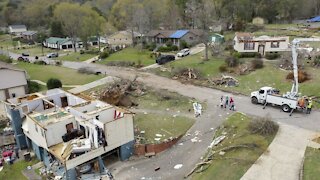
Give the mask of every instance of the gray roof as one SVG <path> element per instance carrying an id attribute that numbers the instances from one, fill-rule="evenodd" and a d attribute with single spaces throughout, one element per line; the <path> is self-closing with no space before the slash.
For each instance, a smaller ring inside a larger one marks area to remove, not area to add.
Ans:
<path id="1" fill-rule="evenodd" d="M 21 33 L 22 35 L 31 36 L 37 34 L 37 31 L 26 31 Z"/>
<path id="2" fill-rule="evenodd" d="M 13 69 L 5 67 L 0 67 L 0 90 L 2 89 L 6 89 L 14 87 L 23 86 L 27 85 L 27 76 L 25 71 L 21 70 Z"/>
<path id="3" fill-rule="evenodd" d="M 12 25 L 8 26 L 11 27 L 13 29 L 26 29 L 26 26 L 24 25 Z"/>

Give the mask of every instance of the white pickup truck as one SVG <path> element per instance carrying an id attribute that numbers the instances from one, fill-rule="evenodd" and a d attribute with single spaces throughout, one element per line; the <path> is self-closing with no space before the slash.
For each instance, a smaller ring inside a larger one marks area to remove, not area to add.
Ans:
<path id="1" fill-rule="evenodd" d="M 254 104 L 264 104 L 264 108 L 267 104 L 278 105 L 276 106 L 281 106 L 281 109 L 285 112 L 291 112 L 296 109 L 301 109 L 300 105 L 299 107 L 298 104 L 298 98 L 292 99 L 293 98 L 288 98 L 279 94 L 279 91 L 271 87 L 261 87 L 259 91 L 255 91 L 251 93 L 251 102 Z"/>

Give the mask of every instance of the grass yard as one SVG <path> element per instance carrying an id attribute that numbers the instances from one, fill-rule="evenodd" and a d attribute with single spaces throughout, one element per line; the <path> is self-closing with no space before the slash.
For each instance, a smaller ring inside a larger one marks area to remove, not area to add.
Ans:
<path id="1" fill-rule="evenodd" d="M 111 61 L 123 61 L 134 62 L 136 66 L 137 65 L 139 64 L 139 61 L 143 66 L 147 66 L 155 63 L 155 58 L 150 57 L 151 52 L 147 50 L 144 50 L 140 51 L 140 50 L 136 48 L 129 47 L 115 53 L 111 54 L 108 58 L 104 59 L 100 62 L 98 63 L 105 64 L 106 64 Z"/>
<path id="2" fill-rule="evenodd" d="M 303 177 L 304 180 L 315 180 L 319 179 L 320 169 L 320 150 L 315 148 L 307 147 L 305 154 L 304 166 Z"/>
<path id="3" fill-rule="evenodd" d="M 4 50 L 8 49 L 6 48 L 11 48 L 13 47 L 13 43 L 11 39 L 10 35 L 6 34 L 2 35 L 0 35 L 0 48 Z"/>
<path id="4" fill-rule="evenodd" d="M 131 97 L 134 102 L 138 104 L 138 109 L 143 109 L 165 111 L 168 109 L 172 112 L 173 111 L 178 112 L 176 111 L 180 111 L 180 113 L 188 113 L 188 109 L 192 109 L 192 99 L 186 97 L 178 94 L 176 93 L 170 92 L 166 90 L 155 90 L 149 89 L 145 95 L 138 97 Z"/>
<path id="5" fill-rule="evenodd" d="M 33 158 L 32 161 L 28 162 L 22 160 L 18 162 L 16 162 L 12 165 L 5 165 L 3 169 L 0 173 L 0 179 L 5 180 L 27 180 L 27 179 L 22 173 L 23 170 L 27 168 L 27 166 L 30 166 L 35 164 L 40 161 L 36 160 L 38 159 Z"/>
<path id="6" fill-rule="evenodd" d="M 16 66 L 21 69 L 22 69 L 26 70 L 31 79 L 39 80 L 45 82 L 47 82 L 48 79 L 53 78 L 57 78 L 61 80 L 63 85 L 82 85 L 99 79 L 103 77 L 102 75 L 88 75 L 79 73 L 75 70 L 58 66 L 50 66 L 38 65 L 29 63 L 25 63 L 19 62 Z"/>
<path id="7" fill-rule="evenodd" d="M 47 48 L 43 48 L 43 55 L 42 53 L 42 49 L 41 45 L 32 45 L 32 46 L 20 48 L 21 49 L 11 49 L 12 52 L 19 54 L 26 53 L 30 54 L 30 56 L 45 56 L 49 53 L 53 52 L 57 52 L 58 51 L 53 49 Z"/>
<path id="8" fill-rule="evenodd" d="M 59 56 L 58 58 L 54 58 L 58 60 L 69 61 L 85 61 L 94 57 L 98 55 L 92 54 L 80 54 L 80 52 L 70 52 L 68 53 L 66 54 L 68 55 Z"/>
<path id="9" fill-rule="evenodd" d="M 264 153 L 275 136 L 276 135 L 264 136 L 257 134 L 251 134 L 247 129 L 248 126 L 251 119 L 247 116 L 240 113 L 236 113 L 227 118 L 227 120 L 221 128 L 217 131 L 217 135 L 215 137 L 221 136 L 225 132 L 227 137 L 218 145 L 213 148 L 211 152 L 218 152 L 213 155 L 213 159 L 211 165 L 203 166 L 205 170 L 198 173 L 194 173 L 192 179 L 197 180 L 202 180 L 206 179 L 215 180 L 213 179 L 221 180 L 219 179 L 228 180 L 236 180 L 240 179 L 256 160 Z M 225 153 L 223 156 L 219 155 L 220 150 L 227 147 L 241 145 L 245 144 L 256 144 L 258 147 L 250 148 L 243 148 L 233 149 L 228 151 L 224 151 Z"/>
<path id="10" fill-rule="evenodd" d="M 138 128 L 140 132 L 145 131 L 144 135 L 143 136 L 146 140 L 142 142 L 149 143 L 156 143 L 159 141 L 155 141 L 155 138 L 160 138 L 160 142 L 171 137 L 177 137 L 186 133 L 189 128 L 193 125 L 194 121 L 193 119 L 188 118 L 179 116 L 175 117 L 169 115 L 161 114 L 163 115 L 155 114 L 143 114 L 139 113 L 135 115 L 134 124 L 135 128 Z M 163 136 L 161 137 L 157 137 L 156 134 L 160 134 Z"/>

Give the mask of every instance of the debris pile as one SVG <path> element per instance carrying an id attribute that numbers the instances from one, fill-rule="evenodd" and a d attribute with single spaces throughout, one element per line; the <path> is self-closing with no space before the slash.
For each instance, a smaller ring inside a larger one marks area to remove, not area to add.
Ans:
<path id="1" fill-rule="evenodd" d="M 129 95 L 136 96 L 140 96 L 144 94 L 145 94 L 146 88 L 142 85 L 136 81 L 136 77 L 133 81 L 125 80 L 121 80 L 113 83 L 106 87 L 100 95 L 100 100 L 104 101 L 110 104 L 118 106 L 122 106 L 126 107 L 137 106 L 137 104 L 133 102 L 132 101 L 129 96 Z"/>
<path id="2" fill-rule="evenodd" d="M 200 71 L 197 70 L 192 68 L 177 68 L 179 69 L 174 69 L 173 72 L 173 79 L 192 80 L 190 79 L 199 79 L 201 78 L 201 74 Z"/>
<path id="3" fill-rule="evenodd" d="M 219 86 L 224 85 L 229 87 L 232 86 L 237 86 L 239 85 L 239 81 L 233 77 L 232 76 L 228 76 L 222 75 L 222 77 L 218 78 L 208 79 L 211 84 L 216 85 L 221 85 Z"/>

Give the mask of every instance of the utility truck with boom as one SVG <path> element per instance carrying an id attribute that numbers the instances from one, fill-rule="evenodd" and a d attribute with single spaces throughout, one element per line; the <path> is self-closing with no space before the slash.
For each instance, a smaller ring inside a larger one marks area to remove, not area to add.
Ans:
<path id="1" fill-rule="evenodd" d="M 305 108 L 304 103 L 300 103 L 301 101 L 304 102 L 304 99 L 301 97 L 299 97 L 298 88 L 298 67 L 297 63 L 298 53 L 297 51 L 301 42 L 320 42 L 320 38 L 297 38 L 292 41 L 291 47 L 292 55 L 293 72 L 294 76 L 294 77 L 292 86 L 291 91 L 286 93 L 287 94 L 280 95 L 278 90 L 274 88 L 270 87 L 263 87 L 258 91 L 251 92 L 251 102 L 254 104 L 263 104 L 264 108 L 269 104 L 280 106 L 284 112 L 290 112 L 290 117 L 294 110 L 300 110 L 304 108 Z"/>

